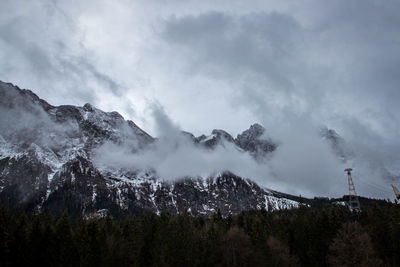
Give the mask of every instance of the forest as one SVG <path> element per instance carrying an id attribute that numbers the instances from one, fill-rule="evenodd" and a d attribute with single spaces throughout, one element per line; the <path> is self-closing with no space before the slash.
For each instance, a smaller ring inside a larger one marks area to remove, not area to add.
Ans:
<path id="1" fill-rule="evenodd" d="M 187 213 L 172 216 L 166 213 L 158 215 L 145 213 L 141 216 L 118 218 L 112 218 L 109 214 L 102 218 L 82 218 L 69 216 L 67 209 L 59 216 L 48 214 L 27 214 L 23 212 L 10 212 L 4 205 L 0 206 L 0 266 L 168 266 L 400 266 L 400 205 L 388 202 L 383 205 L 374 205 L 364 209 L 360 212 L 350 212 L 345 206 L 333 205 L 311 208 L 304 205 L 297 209 L 276 211 L 256 210 L 243 212 L 237 215 L 222 216 L 218 211 L 211 218 L 194 217 Z"/>

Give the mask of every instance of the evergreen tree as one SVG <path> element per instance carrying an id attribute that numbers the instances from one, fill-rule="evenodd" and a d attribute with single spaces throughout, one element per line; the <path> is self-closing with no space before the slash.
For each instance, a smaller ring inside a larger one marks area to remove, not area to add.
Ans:
<path id="1" fill-rule="evenodd" d="M 64 266 L 75 266 L 78 261 L 78 252 L 75 246 L 75 242 L 71 225 L 70 218 L 66 209 L 61 216 L 57 221 L 55 231 L 57 243 L 58 260 L 57 264 Z"/>
<path id="2" fill-rule="evenodd" d="M 345 223 L 338 233 L 329 249 L 328 261 L 330 266 L 382 266 L 382 261 L 375 255 L 375 251 L 372 244 L 370 236 L 366 233 L 360 224 L 356 222 L 351 222 L 349 223 Z"/>

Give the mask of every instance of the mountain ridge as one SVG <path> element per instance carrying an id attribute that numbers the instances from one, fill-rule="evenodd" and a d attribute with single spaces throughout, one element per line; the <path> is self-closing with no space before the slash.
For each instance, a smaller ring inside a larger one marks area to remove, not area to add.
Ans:
<path id="1" fill-rule="evenodd" d="M 167 211 L 173 214 L 188 211 L 192 214 L 208 216 L 219 210 L 225 215 L 251 209 L 282 209 L 298 207 L 300 202 L 286 198 L 272 190 L 261 187 L 249 179 L 238 176 L 228 170 L 206 177 L 182 177 L 174 181 L 165 181 L 153 170 L 136 170 L 116 169 L 95 165 L 92 158 L 94 150 L 107 142 L 123 145 L 135 153 L 159 141 L 145 132 L 132 121 L 126 120 L 117 112 L 104 112 L 87 103 L 81 107 L 70 105 L 53 106 L 29 90 L 22 89 L 9 83 L 0 82 L 0 107 L 4 116 L 9 118 L 1 120 L 2 132 L 0 136 L 0 199 L 16 209 L 24 209 L 36 212 L 48 211 L 61 212 L 63 208 L 67 208 L 76 215 L 88 215 L 105 209 L 116 215 Z M 254 124 L 234 139 L 227 131 L 214 129 L 209 137 L 204 135 L 197 137 L 187 132 L 181 132 L 193 141 L 194 145 L 211 150 L 228 142 L 241 151 L 248 153 L 257 161 L 275 150 L 278 145 L 265 135 L 265 128 L 258 124 Z"/>

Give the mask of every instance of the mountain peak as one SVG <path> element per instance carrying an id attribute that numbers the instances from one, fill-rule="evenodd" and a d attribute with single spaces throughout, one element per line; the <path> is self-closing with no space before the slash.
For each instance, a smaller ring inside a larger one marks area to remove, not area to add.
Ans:
<path id="1" fill-rule="evenodd" d="M 216 137 L 220 139 L 222 138 L 230 142 L 234 142 L 234 139 L 230 134 L 223 130 L 219 129 L 214 129 L 212 132 L 212 134 L 216 136 Z"/>
<path id="2" fill-rule="evenodd" d="M 90 112 L 94 111 L 94 107 L 89 103 L 85 103 L 87 104 L 84 104 L 83 108 L 85 111 L 89 111 Z"/>
<path id="3" fill-rule="evenodd" d="M 40 98 L 34 93 L 30 90 L 26 89 L 21 89 L 17 86 L 13 85 L 12 83 L 8 83 L 0 81 L 0 104 L 10 108 L 13 107 L 21 107 L 25 109 L 29 109 L 37 103 L 46 111 L 54 107 L 44 100 Z"/>
<path id="4" fill-rule="evenodd" d="M 255 123 L 251 125 L 249 129 L 243 132 L 242 134 L 246 132 L 250 133 L 257 137 L 259 137 L 265 132 L 265 128 L 261 125 L 257 123 Z"/>
<path id="5" fill-rule="evenodd" d="M 187 179 L 166 182 L 152 170 L 140 169 L 132 171 L 112 165 L 108 166 L 109 157 L 99 160 L 99 156 L 107 154 L 112 150 L 126 150 L 133 154 L 154 142 L 153 138 L 131 121 L 127 121 L 117 112 L 106 112 L 87 103 L 83 106 L 63 105 L 53 107 L 29 90 L 22 90 L 11 84 L 0 83 L 0 107 L 4 110 L 2 116 L 9 119 L 4 121 L 3 128 L 8 130 L 0 133 L 0 196 L 18 196 L 14 204 L 16 208 L 44 211 L 62 212 L 66 206 L 75 215 L 84 215 L 106 209 L 115 214 L 140 214 L 144 211 L 153 211 L 158 213 L 163 210 L 173 213 L 180 213 L 189 207 L 191 214 L 208 216 L 219 209 L 225 214 L 238 213 L 244 210 L 274 207 L 278 209 L 296 207 L 298 203 L 280 197 L 276 197 L 268 190 L 262 189 L 255 183 L 228 172 L 208 177 L 187 177 Z M 196 138 L 189 132 L 181 132 L 197 144 L 211 149 L 224 144 L 237 145 L 235 139 L 224 130 L 214 129 L 210 135 Z M 264 151 L 265 142 L 257 139 L 264 130 L 262 126 L 255 124 L 248 131 L 248 153 Z M 125 152 L 118 154 L 111 160 L 126 161 Z"/>
<path id="6" fill-rule="evenodd" d="M 254 140 L 259 138 L 264 134 L 265 130 L 265 128 L 261 125 L 257 123 L 250 125 L 249 129 L 245 130 L 240 135 L 239 133 L 236 139 L 239 143 L 246 140 Z"/>
<path id="7" fill-rule="evenodd" d="M 222 144 L 223 144 L 223 140 L 231 143 L 235 143 L 234 139 L 230 134 L 223 130 L 219 129 L 213 129 L 211 135 L 208 136 L 202 135 L 196 138 L 197 142 L 199 142 L 203 144 L 207 147 L 212 149 L 216 147 L 217 145 Z"/>
<path id="8" fill-rule="evenodd" d="M 265 128 L 261 125 L 257 123 L 254 124 L 248 129 L 239 134 L 235 140 L 236 144 L 241 148 L 246 151 L 250 152 L 255 158 L 259 158 L 263 157 L 266 153 L 274 151 L 276 149 L 276 145 L 270 140 L 266 138 L 262 138 L 265 132 Z"/>

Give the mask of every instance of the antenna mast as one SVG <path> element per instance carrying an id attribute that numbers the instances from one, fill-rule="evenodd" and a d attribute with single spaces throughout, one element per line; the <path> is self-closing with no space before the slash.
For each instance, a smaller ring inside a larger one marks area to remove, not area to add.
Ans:
<path id="1" fill-rule="evenodd" d="M 349 193 L 348 197 L 349 197 L 348 203 L 350 211 L 360 211 L 360 205 L 359 200 L 357 194 L 355 190 L 355 186 L 351 175 L 352 168 L 348 168 L 343 171 L 347 172 L 348 179 Z"/>

